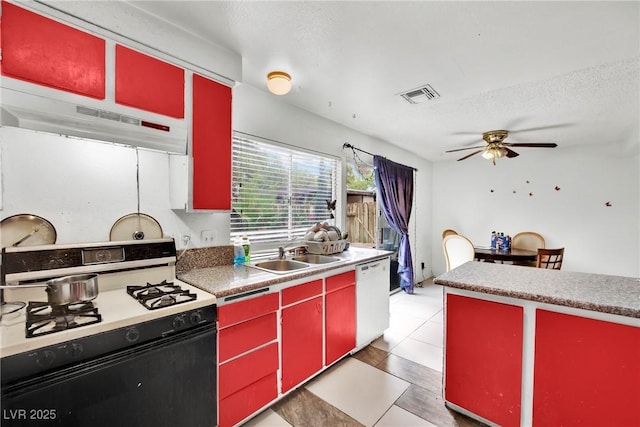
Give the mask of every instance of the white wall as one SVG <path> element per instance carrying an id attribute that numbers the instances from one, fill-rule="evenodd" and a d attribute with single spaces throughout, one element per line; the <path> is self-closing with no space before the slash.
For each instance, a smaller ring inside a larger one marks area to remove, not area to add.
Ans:
<path id="1" fill-rule="evenodd" d="M 416 281 L 431 276 L 432 249 L 430 244 L 432 237 L 431 233 L 432 163 L 376 138 L 368 136 L 300 109 L 288 105 L 280 101 L 279 97 L 246 85 L 239 85 L 234 89 L 233 108 L 233 128 L 238 131 L 340 157 L 344 159 L 352 154 L 351 150 L 343 150 L 342 146 L 346 141 L 360 149 L 389 158 L 391 160 L 416 168 L 415 201 L 410 226 L 410 236 L 416 271 Z M 363 161 L 372 163 L 371 157 L 359 152 Z M 344 212 L 347 196 L 343 194 L 340 202 Z M 425 262 L 424 272 L 420 268 L 420 262 Z"/>
<path id="2" fill-rule="evenodd" d="M 640 184 L 638 146 L 637 142 L 632 144 L 608 145 L 589 145 L 582 148 L 566 148 L 546 149 L 524 148 L 516 150 L 522 155 L 512 159 L 498 159 L 496 167 L 478 155 L 461 162 L 455 161 L 436 163 L 434 167 L 434 209 L 432 246 L 433 250 L 434 273 L 438 275 L 446 271 L 441 244 L 441 230 L 452 227 L 479 245 L 489 245 L 491 231 L 496 230 L 513 235 L 520 231 L 534 231 L 544 235 L 547 248 L 565 247 L 564 270 L 638 277 L 640 273 Z"/>

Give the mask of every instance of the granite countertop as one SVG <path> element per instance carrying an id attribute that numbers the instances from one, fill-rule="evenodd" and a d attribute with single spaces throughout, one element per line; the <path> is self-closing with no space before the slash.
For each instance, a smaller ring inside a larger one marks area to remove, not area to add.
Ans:
<path id="1" fill-rule="evenodd" d="M 360 264 L 364 262 L 373 261 L 390 256 L 393 252 L 382 250 L 352 247 L 342 253 L 330 255 L 339 258 L 343 261 L 333 263 L 313 265 L 311 267 L 282 274 L 266 272 L 246 265 L 219 265 L 210 267 L 196 268 L 177 273 L 178 279 L 210 293 L 220 298 L 261 288 L 267 286 L 310 276 L 351 265 Z"/>
<path id="2" fill-rule="evenodd" d="M 640 318 L 640 278 L 604 275 L 546 269 L 472 261 L 441 275 L 434 279 L 434 284 L 478 292 L 582 309 L 636 318 Z"/>

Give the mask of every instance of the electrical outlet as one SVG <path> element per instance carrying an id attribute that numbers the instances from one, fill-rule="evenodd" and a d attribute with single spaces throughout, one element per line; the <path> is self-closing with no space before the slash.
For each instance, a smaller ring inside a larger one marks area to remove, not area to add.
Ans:
<path id="1" fill-rule="evenodd" d="M 425 263 L 423 262 L 421 262 L 421 269 L 424 270 L 425 268 Z"/>
<path id="2" fill-rule="evenodd" d="M 187 234 L 185 234 L 181 236 L 181 239 L 182 245 L 186 247 L 189 243 L 191 239 L 191 236 Z"/>
<path id="3" fill-rule="evenodd" d="M 201 233 L 201 240 L 203 243 L 210 244 L 215 242 L 217 234 L 215 230 L 203 230 Z"/>

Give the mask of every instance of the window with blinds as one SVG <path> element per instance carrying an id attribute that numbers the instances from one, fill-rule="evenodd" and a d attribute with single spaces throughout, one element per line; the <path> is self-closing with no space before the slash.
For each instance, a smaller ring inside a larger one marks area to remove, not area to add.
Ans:
<path id="1" fill-rule="evenodd" d="M 257 255 L 270 251 L 287 241 L 301 238 L 310 227 L 317 222 L 329 220 L 331 216 L 327 203 L 336 200 L 338 159 L 261 139 L 257 137 L 235 132 L 233 138 L 232 184 L 233 192 L 230 231 L 232 243 L 236 237 L 245 235 L 250 238 L 252 254 Z"/>

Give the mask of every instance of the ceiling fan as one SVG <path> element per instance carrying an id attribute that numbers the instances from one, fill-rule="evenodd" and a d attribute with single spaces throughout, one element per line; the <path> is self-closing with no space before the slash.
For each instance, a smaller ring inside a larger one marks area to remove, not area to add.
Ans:
<path id="1" fill-rule="evenodd" d="M 457 160 L 459 161 L 464 160 L 476 154 L 481 153 L 484 158 L 492 161 L 495 166 L 496 163 L 496 159 L 502 157 L 509 157 L 507 158 L 517 157 L 519 154 L 508 147 L 531 147 L 552 148 L 557 147 L 557 143 L 512 143 L 504 142 L 509 133 L 507 130 L 493 130 L 482 133 L 482 136 L 487 145 L 450 150 L 446 151 L 447 153 L 473 149 L 480 149 Z"/>

